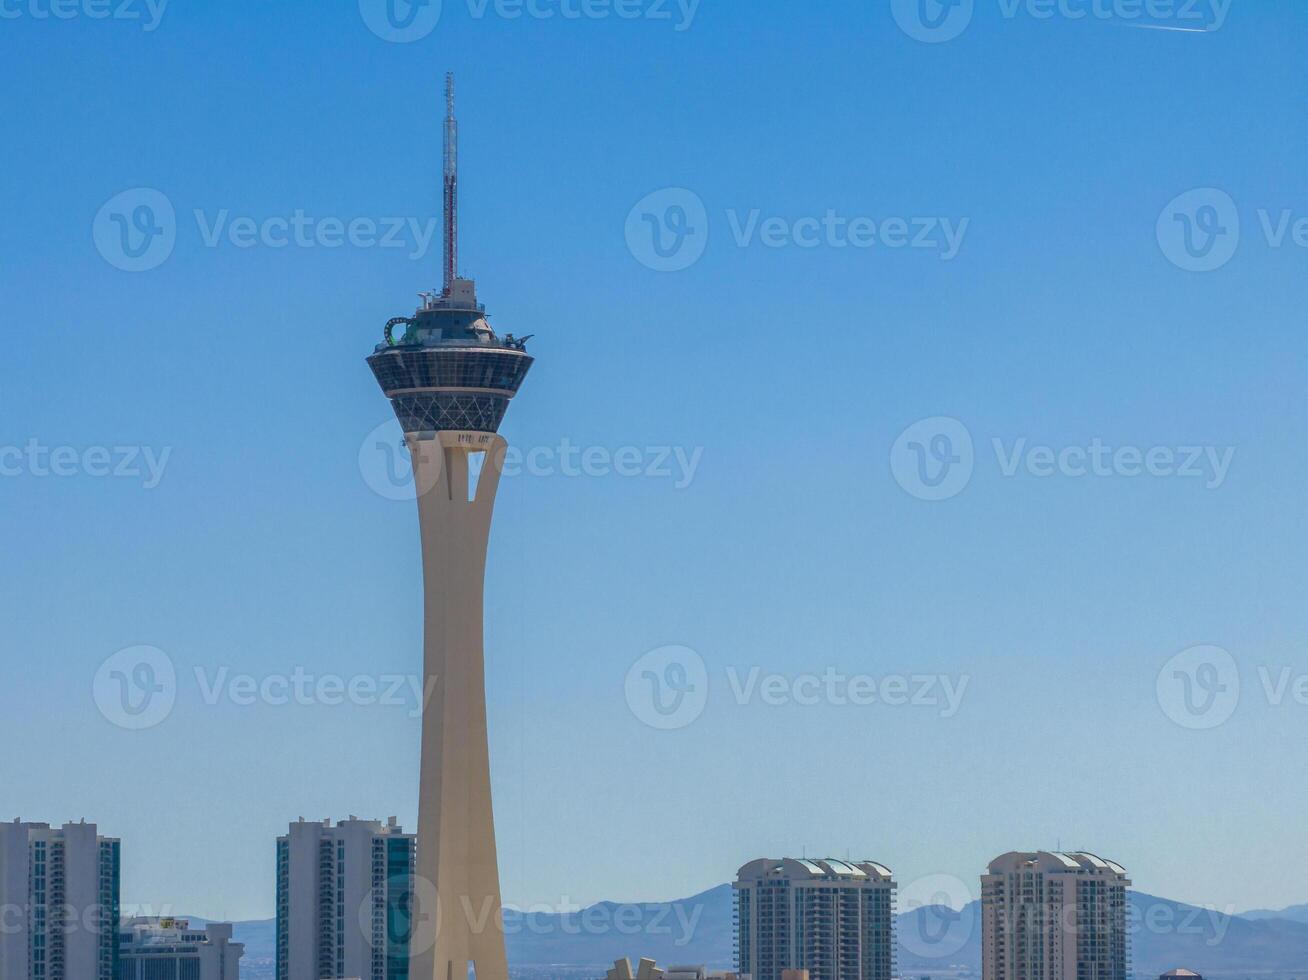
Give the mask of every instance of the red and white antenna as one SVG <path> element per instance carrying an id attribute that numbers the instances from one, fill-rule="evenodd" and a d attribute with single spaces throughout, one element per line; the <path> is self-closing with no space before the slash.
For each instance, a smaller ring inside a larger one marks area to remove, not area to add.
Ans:
<path id="1" fill-rule="evenodd" d="M 444 134 L 444 295 L 450 295 L 453 282 L 457 275 L 458 199 L 457 174 L 458 164 L 458 127 L 455 115 L 455 90 L 453 73 L 447 73 L 446 92 L 447 111 Z"/>

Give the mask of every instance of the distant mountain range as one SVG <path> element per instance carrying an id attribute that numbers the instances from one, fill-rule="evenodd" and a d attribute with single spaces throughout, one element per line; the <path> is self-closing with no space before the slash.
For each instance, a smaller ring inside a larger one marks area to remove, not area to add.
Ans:
<path id="1" fill-rule="evenodd" d="M 557 980 L 601 977 L 615 959 L 649 957 L 666 966 L 685 963 L 728 969 L 734 960 L 732 886 L 724 885 L 678 902 L 637 904 L 601 903 L 577 913 L 560 914 L 505 912 L 505 932 L 514 980 Z M 1308 980 L 1308 904 L 1277 911 L 1259 910 L 1234 917 L 1133 891 L 1130 896 L 1133 972 L 1138 979 L 1149 980 L 1172 968 L 1185 967 L 1203 974 L 1207 980 Z M 979 902 L 957 911 L 932 906 L 903 912 L 897 917 L 898 963 L 904 977 L 956 978 L 980 974 L 981 946 Z M 238 922 L 235 937 L 246 944 L 242 980 L 270 980 L 274 975 L 275 921 Z"/>
<path id="2" fill-rule="evenodd" d="M 1297 922 L 1308 923 L 1308 904 L 1302 904 L 1277 911 L 1271 910 L 1256 910 L 1240 914 L 1242 918 L 1258 921 L 1270 919 L 1284 919 Z"/>

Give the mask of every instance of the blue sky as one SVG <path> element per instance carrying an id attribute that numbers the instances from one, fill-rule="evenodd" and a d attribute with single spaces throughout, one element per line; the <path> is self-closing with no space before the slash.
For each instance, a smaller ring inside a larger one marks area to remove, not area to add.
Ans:
<path id="1" fill-rule="evenodd" d="M 327 247 L 352 220 L 423 229 L 437 208 L 442 75 L 458 72 L 463 142 L 463 259 L 502 331 L 531 334 L 538 362 L 504 429 L 513 444 L 555 463 L 504 480 L 493 537 L 486 612 L 492 748 L 504 897 L 517 904 L 675 898 L 723 882 L 752 857 L 806 852 L 882 860 L 906 883 L 934 874 L 974 883 L 988 860 L 1006 850 L 1064 845 L 1112 856 L 1150 893 L 1237 909 L 1308 901 L 1301 844 L 1307 707 L 1294 697 L 1308 661 L 1303 505 L 1308 257 L 1293 228 L 1308 213 L 1301 7 L 1249 1 L 1196 22 L 1163 13 L 1143 24 L 1130 4 L 1036 6 L 978 0 L 957 38 L 919 40 L 898 25 L 890 2 L 638 4 L 549 18 L 449 0 L 430 34 L 405 44 L 378 36 L 354 1 L 230 4 L 174 0 L 158 16 L 93 18 L 91 0 L 54 19 L 43 0 L 6 0 L 0 34 L 6 176 L 0 196 L 0 293 L 9 326 L 2 382 L 3 502 L 0 818 L 91 819 L 124 840 L 125 900 L 221 918 L 273 914 L 273 840 L 294 817 L 416 815 L 417 722 L 411 705 L 244 703 L 232 676 L 387 679 L 418 669 L 421 586 L 414 506 L 378 492 L 374 431 L 390 414 L 362 359 L 439 274 L 439 242 Z M 171 711 L 151 728 L 124 729 L 100 703 L 109 657 L 144 645 L 160 650 L 177 678 Z M 669 731 L 648 725 L 640 658 L 668 646 L 689 647 L 698 716 Z M 964 685 L 960 704 L 846 704 L 805 680 L 829 672 L 851 676 Z M 931 452 L 943 416 L 973 440 L 971 479 L 944 501 L 913 494 L 913 452 Z M 135 221 L 142 187 L 171 205 L 173 249 L 157 267 L 133 273 L 112 232 Z M 681 206 L 704 254 L 678 272 L 650 269 L 651 228 L 682 228 Z M 964 229 L 956 254 L 896 242 L 896 222 Z M 1137 475 L 1130 451 L 1099 476 L 1075 462 L 1096 444 L 1154 454 L 1154 475 Z M 563 445 L 593 450 L 588 476 L 564 473 Z M 300 212 L 316 244 L 276 246 Z M 1187 713 L 1183 683 L 1228 704 Z M 1189 477 L 1190 446 L 1230 465 Z M 640 477 L 599 472 L 625 447 Z M 67 451 L 59 477 L 24 447 Z M 684 481 L 663 447 L 697 461 Z M 874 241 L 860 248 L 843 237 L 855 221 Z"/>

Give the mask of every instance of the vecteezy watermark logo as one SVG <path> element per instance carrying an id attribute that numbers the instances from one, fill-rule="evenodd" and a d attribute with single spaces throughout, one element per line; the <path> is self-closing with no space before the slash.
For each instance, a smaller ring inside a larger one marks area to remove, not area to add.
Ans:
<path id="1" fill-rule="evenodd" d="M 990 440 L 999 474 L 1002 478 L 1131 479 L 1144 477 L 1200 480 L 1205 490 L 1218 490 L 1225 484 L 1236 454 L 1235 446 L 1189 445 L 1113 446 L 1097 436 L 1085 444 L 1058 446 L 1034 444 L 1024 437 L 1011 440 L 995 437 Z M 945 500 L 963 491 L 972 476 L 975 462 L 971 433 L 956 419 L 933 418 L 914 423 L 899 436 L 891 451 L 891 468 L 899 485 L 914 497 L 925 500 Z"/>
<path id="2" fill-rule="evenodd" d="M 210 249 L 226 247 L 247 250 L 259 247 L 277 250 L 322 248 L 405 249 L 410 259 L 420 260 L 429 253 L 440 222 L 434 217 L 316 217 L 299 208 L 285 214 L 266 216 L 233 215 L 230 209 L 206 210 L 197 208 L 191 211 L 201 246 Z M 114 267 L 131 272 L 149 271 L 163 264 L 173 254 L 180 228 L 172 202 L 158 190 L 139 188 L 118 194 L 101 208 L 93 224 L 93 235 L 99 253 Z"/>
<path id="3" fill-rule="evenodd" d="M 93 223 L 93 235 L 96 247 L 104 259 L 116 268 L 130 272 L 144 272 L 158 267 L 171 256 L 176 243 L 177 225 L 173 204 L 162 192 L 149 188 L 135 188 L 116 195 L 101 207 Z"/>
<path id="4" fill-rule="evenodd" d="M 976 909 L 971 892 L 961 880 L 949 875 L 938 874 L 921 877 L 900 889 L 898 903 L 901 913 L 897 920 L 899 943 L 917 956 L 926 959 L 939 959 L 955 955 L 966 946 L 977 928 Z"/>
<path id="5" fill-rule="evenodd" d="M 437 888 L 429 879 L 417 874 L 392 875 L 367 893 L 357 910 L 357 924 L 370 949 L 379 954 L 392 949 L 398 943 L 407 946 L 411 955 L 421 956 L 434 948 L 439 938 L 441 921 L 444 911 Z M 396 936 L 388 930 L 397 925 L 404 931 Z M 397 911 L 398 915 L 390 914 L 391 910 Z"/>
<path id="6" fill-rule="evenodd" d="M 567 479 L 590 478 L 648 479 L 668 481 L 674 490 L 686 490 L 695 480 L 705 452 L 704 447 L 662 446 L 584 446 L 562 437 L 556 445 L 540 445 L 524 448 L 510 445 L 494 457 L 504 479 L 561 477 Z M 407 442 L 399 422 L 393 418 L 370 432 L 359 448 L 358 464 L 365 483 L 378 495 L 393 501 L 411 501 L 441 482 L 444 451 L 436 439 Z M 415 484 L 414 452 L 424 464 L 415 469 L 423 484 Z"/>
<path id="7" fill-rule="evenodd" d="M 891 451 L 891 469 L 898 484 L 912 496 L 929 501 L 942 501 L 956 496 L 966 488 L 972 477 L 975 461 L 972 437 L 966 426 L 954 418 L 935 417 L 922 420 L 908 427 L 895 442 Z"/>
<path id="8" fill-rule="evenodd" d="M 360 447 L 358 458 L 359 469 L 368 487 L 388 501 L 412 501 L 437 485 L 442 475 L 444 452 L 439 440 L 418 440 L 409 445 L 398 419 L 392 418 L 369 433 Z M 414 466 L 414 453 L 419 454 L 418 467 Z M 420 475 L 421 485 L 416 481 Z"/>
<path id="9" fill-rule="evenodd" d="M 355 217 L 347 220 L 330 216 L 317 218 L 298 208 L 290 214 L 261 217 L 233 216 L 227 208 L 208 213 L 201 209 L 194 209 L 193 214 L 202 243 L 207 248 L 218 248 L 226 244 L 239 249 L 262 247 L 275 249 L 306 248 L 407 249 L 409 259 L 423 259 L 429 252 L 438 228 L 438 220 L 433 217 L 422 219 L 396 216 L 379 218 Z"/>
<path id="10" fill-rule="evenodd" d="M 226 665 L 212 672 L 197 666 L 194 673 L 203 703 L 211 708 L 225 701 L 236 707 L 247 708 L 262 705 L 274 708 L 295 705 L 302 707 L 337 706 L 407 708 L 409 718 L 421 718 L 435 693 L 439 682 L 439 677 L 398 674 L 355 675 L 349 678 L 336 674 L 313 674 L 300 665 L 288 673 L 273 673 L 258 677 L 251 674 L 232 674 Z"/>
<path id="11" fill-rule="evenodd" d="M 1218 30 L 1224 25 L 1233 0 L 997 0 L 998 11 L 1004 20 L 1012 21 L 1024 16 L 1036 21 L 1054 20 L 1111 22 L 1129 27 L 1195 32 L 1210 32 Z M 903 32 L 914 39 L 929 43 L 939 43 L 955 39 L 967 29 L 973 20 L 974 0 L 890 0 L 893 17 Z"/>
<path id="12" fill-rule="evenodd" d="M 658 648 L 645 654 L 628 671 L 625 684 L 626 701 L 635 716 L 650 727 L 662 730 L 674 730 L 687 727 L 699 718 L 707 704 L 709 685 L 707 667 L 702 657 L 689 647 L 672 645 Z"/>
<path id="13" fill-rule="evenodd" d="M 1238 665 L 1231 654 L 1222 647 L 1202 645 L 1186 649 L 1167 662 L 1159 673 L 1156 684 L 1158 703 L 1167 717 L 1184 728 L 1195 730 L 1213 729 L 1223 724 L 1232 717 L 1240 701 L 1241 687 Z"/>
<path id="14" fill-rule="evenodd" d="M 1218 31 L 1224 24 L 1234 0 L 998 0 L 1001 15 L 1007 20 L 1012 20 L 1023 14 L 1035 20 L 1051 20 L 1058 18 L 1074 21 L 1094 20 L 1117 23 L 1131 27 L 1196 32 Z"/>
<path id="15" fill-rule="evenodd" d="M 910 38 L 927 43 L 940 43 L 952 40 L 962 34 L 970 24 L 974 13 L 974 0 L 891 0 L 892 15 L 899 26 Z"/>
<path id="16" fill-rule="evenodd" d="M 726 215 L 735 245 L 743 249 L 759 244 L 770 249 L 793 247 L 803 249 L 870 249 L 876 247 L 893 250 L 907 248 L 934 251 L 942 261 L 952 261 L 961 251 L 971 220 L 965 217 L 957 220 L 939 217 L 887 217 L 879 219 L 864 215 L 850 217 L 841 215 L 834 209 L 827 209 L 822 216 L 807 216 L 793 220 L 779 216 L 764 217 L 758 208 L 742 214 L 731 208 Z"/>
<path id="17" fill-rule="evenodd" d="M 830 208 L 821 214 L 793 218 L 766 214 L 758 208 L 743 212 L 731 207 L 723 215 L 733 244 L 741 250 L 759 246 L 769 249 L 846 249 L 925 250 L 936 254 L 942 261 L 952 261 L 960 253 L 970 225 L 970 218 L 846 216 Z M 701 197 L 684 188 L 668 188 L 648 195 L 634 206 L 626 218 L 625 233 L 628 249 L 639 263 L 658 272 L 676 272 L 691 267 L 704 255 L 710 236 L 710 215 Z"/>
<path id="18" fill-rule="evenodd" d="M 439 24 L 442 13 L 442 0 L 359 0 L 359 11 L 365 23 L 372 32 L 383 40 L 396 43 L 408 43 L 421 40 L 431 34 Z"/>
<path id="19" fill-rule="evenodd" d="M 140 21 L 144 33 L 151 33 L 158 28 L 170 0 L 24 0 L 0 0 L 0 19 L 69 20 L 80 18 L 95 20 Z"/>
<path id="20" fill-rule="evenodd" d="M 1308 215 L 1293 208 L 1257 208 L 1256 213 L 1259 236 L 1245 234 L 1242 239 L 1242 230 L 1254 227 L 1250 222 L 1243 222 L 1238 204 L 1226 192 L 1213 188 L 1202 188 L 1184 193 L 1168 204 L 1158 219 L 1156 233 L 1162 253 L 1177 267 L 1187 271 L 1205 273 L 1224 268 L 1240 248 L 1260 237 L 1268 249 L 1279 250 L 1291 246 L 1308 251 Z"/>
<path id="21" fill-rule="evenodd" d="M 119 651 L 103 662 L 94 679 L 93 697 L 102 715 L 109 721 L 120 728 L 139 731 L 155 727 L 167 719 L 175 707 L 177 692 L 177 679 L 174 663 L 163 651 L 151 646 L 136 646 Z"/>
<path id="22" fill-rule="evenodd" d="M 667 188 L 652 193 L 641 199 L 630 211 L 626 221 L 625 236 L 631 254 L 646 267 L 661 272 L 674 272 L 686 269 L 698 262 L 707 248 L 709 235 L 709 220 L 704 202 L 697 194 L 684 188 Z"/>
<path id="23" fill-rule="evenodd" d="M 1239 246 L 1241 234 L 1240 214 L 1235 202 L 1227 192 L 1214 188 L 1200 188 L 1179 195 L 1164 208 L 1157 221 L 1156 232 L 1158 243 L 1164 255 L 1177 267 L 1190 272 L 1210 272 L 1222 268 L 1233 258 Z"/>
<path id="24" fill-rule="evenodd" d="M 733 666 L 726 670 L 728 686 L 737 705 L 742 706 L 757 702 L 771 707 L 798 706 L 868 707 L 875 706 L 927 708 L 935 709 L 941 718 L 952 718 L 959 713 L 972 678 L 968 675 L 958 675 L 917 673 L 909 675 L 891 673 L 878 677 L 863 673 L 848 674 L 831 665 L 821 673 L 803 673 L 791 676 L 779 673 L 764 674 L 762 668 L 756 665 L 744 672 Z"/>
<path id="25" fill-rule="evenodd" d="M 502 20 L 566 21 L 639 20 L 654 22 L 675 22 L 674 30 L 679 33 L 689 30 L 693 25 L 701 0 L 466 0 L 467 15 L 476 22 L 492 17 Z M 403 43 L 421 40 L 435 29 L 441 17 L 441 0 L 359 0 L 360 10 L 367 27 L 384 40 Z"/>

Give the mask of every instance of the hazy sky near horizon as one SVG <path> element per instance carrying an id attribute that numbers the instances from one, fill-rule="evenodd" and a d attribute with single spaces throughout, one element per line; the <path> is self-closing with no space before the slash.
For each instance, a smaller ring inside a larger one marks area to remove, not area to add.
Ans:
<path id="1" fill-rule="evenodd" d="M 417 817 L 417 717 L 405 679 L 419 669 L 421 584 L 414 503 L 388 491 L 387 406 L 364 362 L 385 325 L 439 279 L 440 84 L 447 69 L 459 73 L 464 261 L 501 331 L 532 335 L 537 363 L 503 430 L 523 455 L 499 495 L 487 591 L 488 688 L 498 836 L 505 900 L 522 905 L 681 898 L 727 880 L 749 858 L 807 853 L 881 860 L 907 884 L 937 874 L 975 885 L 988 860 L 1009 849 L 1086 848 L 1124 863 L 1142 891 L 1238 910 L 1308 901 L 1303 740 L 1308 728 L 1308 531 L 1305 527 L 1308 248 L 1303 5 L 1247 2 L 1137 17 L 1132 3 L 978 1 L 914 24 L 913 3 L 629 0 L 622 6 L 541 0 L 533 8 L 445 0 L 438 24 L 387 27 L 373 1 L 132 4 L 103 20 L 82 0 L 54 19 L 45 0 L 5 0 L 0 28 L 4 142 L 0 274 L 7 346 L 0 368 L 0 616 L 0 819 L 90 819 L 124 842 L 124 900 L 218 919 L 274 913 L 274 839 L 296 817 Z M 142 715 L 114 709 L 116 687 L 166 691 Z"/>

